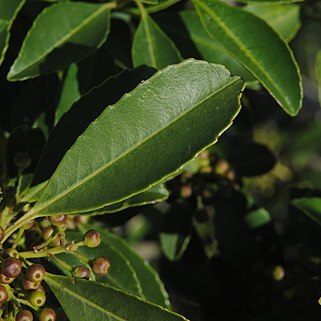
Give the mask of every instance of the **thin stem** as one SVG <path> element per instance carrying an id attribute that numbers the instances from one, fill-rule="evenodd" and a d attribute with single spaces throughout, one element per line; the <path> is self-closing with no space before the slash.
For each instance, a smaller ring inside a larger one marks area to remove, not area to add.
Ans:
<path id="1" fill-rule="evenodd" d="M 147 16 L 148 15 L 146 10 L 143 4 L 140 0 L 135 0 L 135 2 L 137 6 L 138 7 L 142 18 L 146 18 Z"/>
<path id="2" fill-rule="evenodd" d="M 89 264 L 89 262 L 90 260 L 86 257 L 78 252 L 72 251 L 68 252 L 68 253 L 74 256 L 84 263 Z"/>
<path id="3" fill-rule="evenodd" d="M 36 218 L 37 217 L 36 212 L 34 212 L 31 210 L 32 211 L 28 212 L 19 219 L 12 225 L 8 227 L 9 228 L 5 230 L 5 234 L 3 240 L 1 241 L 2 245 L 6 240 L 9 237 L 18 229 L 20 228 L 29 221 Z"/>
<path id="4" fill-rule="evenodd" d="M 17 235 L 12 246 L 12 248 L 16 248 L 24 233 L 25 229 L 24 227 L 21 227 L 19 230 Z"/>
<path id="5" fill-rule="evenodd" d="M 40 258 L 45 257 L 49 257 L 58 254 L 62 253 L 66 253 L 66 249 L 65 248 L 61 246 L 58 246 L 50 249 L 37 252 L 33 251 L 27 251 L 19 253 L 19 257 L 23 258 L 24 259 Z"/>
<path id="6" fill-rule="evenodd" d="M 52 259 L 55 260 L 58 265 L 60 265 L 60 266 L 68 271 L 72 272 L 72 268 L 73 270 L 72 266 L 71 266 L 62 260 L 55 256 L 54 255 Z"/>

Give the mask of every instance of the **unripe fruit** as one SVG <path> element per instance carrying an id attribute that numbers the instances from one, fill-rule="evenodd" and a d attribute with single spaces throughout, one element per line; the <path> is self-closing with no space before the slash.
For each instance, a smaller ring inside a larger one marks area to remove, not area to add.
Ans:
<path id="1" fill-rule="evenodd" d="M 2 304 L 8 300 L 8 293 L 6 289 L 3 285 L 0 284 L 0 304 Z"/>
<path id="2" fill-rule="evenodd" d="M 30 293 L 29 298 L 29 302 L 33 305 L 31 306 L 37 307 L 41 307 L 46 301 L 46 297 L 44 293 L 42 292 L 36 291 L 34 291 Z"/>
<path id="3" fill-rule="evenodd" d="M 101 242 L 101 237 L 99 232 L 92 230 L 90 231 L 89 231 L 85 234 L 83 242 L 84 244 L 85 245 L 91 248 L 93 248 L 99 246 Z"/>
<path id="4" fill-rule="evenodd" d="M 73 269 L 73 276 L 76 277 L 87 279 L 91 278 L 90 277 L 90 270 L 85 266 L 78 266 Z"/>
<path id="5" fill-rule="evenodd" d="M 15 319 L 17 321 L 33 321 L 33 317 L 32 313 L 28 310 L 24 310 L 20 311 L 16 316 Z"/>
<path id="6" fill-rule="evenodd" d="M 21 273 L 22 265 L 21 261 L 16 258 L 12 257 L 8 257 L 3 260 L 1 264 L 1 273 L 10 278 L 15 278 Z"/>
<path id="7" fill-rule="evenodd" d="M 16 278 L 10 278 L 4 275 L 5 274 L 0 274 L 0 283 L 4 284 L 8 284 L 12 283 L 15 279 Z"/>
<path id="8" fill-rule="evenodd" d="M 52 227 L 50 226 L 43 229 L 43 231 L 42 235 L 43 235 L 44 240 L 48 240 L 52 235 L 54 231 Z"/>
<path id="9" fill-rule="evenodd" d="M 0 226 L 0 241 L 2 241 L 4 237 L 5 233 L 4 228 L 3 230 L 2 226 Z"/>
<path id="10" fill-rule="evenodd" d="M 40 264 L 34 264 L 30 266 L 29 266 L 26 271 L 25 276 L 29 281 L 36 282 L 40 282 L 44 279 L 45 275 L 45 271 L 46 273 L 44 266 Z"/>
<path id="11" fill-rule="evenodd" d="M 26 290 L 37 290 L 39 288 L 40 284 L 40 282 L 33 282 L 24 277 L 23 277 L 21 281 L 22 285 L 22 287 Z"/>
<path id="12" fill-rule="evenodd" d="M 57 320 L 57 316 L 56 312 L 52 309 L 48 308 L 44 308 L 40 313 L 39 316 L 39 321 L 55 321 Z"/>
<path id="13" fill-rule="evenodd" d="M 54 216 L 50 216 L 49 219 L 52 225 L 55 226 L 67 226 L 67 216 L 65 215 L 58 215 Z"/>
<path id="14" fill-rule="evenodd" d="M 30 220 L 26 222 L 23 227 L 25 230 L 29 230 L 30 228 L 34 226 L 35 221 L 34 220 Z"/>
<path id="15" fill-rule="evenodd" d="M 17 250 L 13 248 L 7 248 L 9 249 L 4 249 L 3 253 L 4 253 L 5 256 L 17 258 L 19 257 L 19 254 Z"/>
<path id="16" fill-rule="evenodd" d="M 94 273 L 98 276 L 103 276 L 109 271 L 110 265 L 108 258 L 104 257 L 97 257 L 91 262 L 91 266 Z"/>

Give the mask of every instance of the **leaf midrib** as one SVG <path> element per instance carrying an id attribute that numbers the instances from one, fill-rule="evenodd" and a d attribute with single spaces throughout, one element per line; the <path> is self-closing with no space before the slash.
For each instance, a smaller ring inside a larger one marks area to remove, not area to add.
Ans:
<path id="1" fill-rule="evenodd" d="M 286 107 L 290 107 L 292 112 L 291 104 L 283 94 L 279 87 L 275 85 L 273 80 L 268 73 L 266 73 L 264 69 L 262 69 L 260 65 L 256 63 L 256 62 L 248 51 L 246 46 L 244 46 L 242 42 L 238 37 L 238 36 L 233 33 L 217 15 L 213 14 L 208 6 L 202 2 L 197 0 L 193 0 L 198 2 L 198 3 L 217 23 L 236 44 L 245 55 L 252 63 L 252 64 L 256 66 L 268 80 L 270 83 L 269 87 L 272 86 L 278 93 L 280 97 L 283 97 L 287 103 L 287 106 L 284 106 L 280 101 L 278 97 L 276 97 L 274 93 L 270 91 L 270 93 L 282 106 Z M 255 77 L 259 79 L 262 84 L 266 85 L 265 80 L 258 76 L 254 69 L 250 71 Z M 239 59 L 237 59 L 239 62 L 247 68 L 247 66 Z M 230 51 L 226 47 L 226 50 Z M 258 17 L 253 14 L 253 16 Z M 268 25 L 269 29 L 271 27 Z"/>
<path id="2" fill-rule="evenodd" d="M 89 24 L 101 13 L 107 8 L 107 4 L 103 5 L 91 15 L 87 18 L 74 29 L 72 30 L 67 34 L 63 37 L 58 40 L 54 45 L 50 47 L 41 55 L 38 58 L 22 68 L 18 69 L 13 69 L 14 74 L 12 75 L 16 76 L 23 71 L 25 71 L 35 64 L 36 63 L 40 62 L 48 54 L 53 50 L 58 47 L 59 47 L 64 44 L 67 40 L 71 38 L 80 30 L 84 27 Z M 32 31 L 36 24 L 34 24 L 28 33 L 28 35 L 25 42 L 23 47 L 25 47 L 27 41 L 30 35 L 31 30 Z M 65 3 L 61 3 L 54 6 L 55 7 L 63 5 Z M 53 8 L 54 7 L 50 7 L 45 11 L 48 12 L 48 10 Z M 24 48 L 21 48 L 20 52 L 22 52 Z M 19 55 L 18 59 L 20 59 L 22 55 Z M 45 12 L 41 13 L 45 15 Z"/>
<path id="3" fill-rule="evenodd" d="M 129 154 L 134 150 L 157 135 L 162 131 L 167 129 L 178 121 L 190 112 L 195 110 L 197 108 L 204 102 L 222 91 L 240 80 L 239 76 L 229 80 L 228 83 L 223 86 L 214 92 L 210 95 L 206 97 L 196 104 L 194 108 L 190 108 L 183 113 L 179 114 L 179 116 L 173 119 L 167 126 L 162 128 L 154 133 L 148 136 L 144 139 L 127 150 L 111 161 L 107 163 L 103 166 L 97 169 L 91 174 L 87 176 L 57 195 L 57 196 L 46 202 L 41 206 L 33 208 L 29 213 L 30 216 L 35 216 L 36 213 L 42 214 L 39 216 L 46 216 L 45 212 L 41 213 L 44 209 L 70 193 L 96 176 L 121 159 Z M 107 206 L 119 202 L 127 197 L 121 199 L 112 201 L 103 206 Z M 44 196 L 45 192 L 44 190 L 43 194 Z M 67 153 L 71 151 L 70 149 Z M 144 83 L 147 84 L 147 82 Z"/>
<path id="4" fill-rule="evenodd" d="M 142 16 L 142 22 L 144 22 L 144 26 L 146 34 L 148 45 L 150 56 L 151 56 L 152 66 L 157 67 L 157 63 L 155 54 L 154 49 L 152 45 L 152 38 L 150 29 L 149 22 L 151 18 L 150 19 L 147 14 Z"/>

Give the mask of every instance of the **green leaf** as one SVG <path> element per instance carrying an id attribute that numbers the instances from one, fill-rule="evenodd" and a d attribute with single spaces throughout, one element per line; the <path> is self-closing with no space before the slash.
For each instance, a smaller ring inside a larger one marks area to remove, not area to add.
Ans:
<path id="1" fill-rule="evenodd" d="M 287 113 L 293 116 L 299 112 L 302 102 L 302 87 L 301 78 L 297 64 L 291 51 L 287 44 L 283 41 L 275 31 L 259 18 L 254 15 L 243 10 L 217 1 L 203 0 L 193 0 L 198 13 L 205 28 L 211 36 L 222 43 L 228 51 L 256 77 Z"/>
<path id="2" fill-rule="evenodd" d="M 272 221 L 272 219 L 270 213 L 264 208 L 258 208 L 246 214 L 245 219 L 246 224 L 252 229 L 254 229 L 266 224 Z"/>
<path id="3" fill-rule="evenodd" d="M 318 84 L 319 101 L 321 107 L 321 50 L 319 50 L 317 54 L 316 63 L 316 69 Z"/>
<path id="4" fill-rule="evenodd" d="M 61 69 L 69 64 L 80 60 L 89 55 L 102 45 L 105 41 L 109 32 L 110 18 L 110 4 L 93 4 L 77 2 L 62 2 L 44 9 L 35 20 L 24 41 L 18 56 L 11 68 L 8 75 L 8 81 L 22 80 Z M 46 37 L 42 36 L 46 33 Z"/>
<path id="5" fill-rule="evenodd" d="M 0 66 L 3 61 L 5 56 L 5 54 L 8 48 L 10 35 L 10 30 L 13 22 L 19 11 L 22 7 L 25 2 L 25 0 L 0 0 Z"/>
<path id="6" fill-rule="evenodd" d="M 80 98 L 80 94 L 78 84 L 77 74 L 78 70 L 76 64 L 71 64 L 66 73 L 63 81 L 62 90 L 59 102 L 56 108 L 55 113 L 55 124 L 57 124 L 63 114 L 69 110 L 74 102 Z"/>
<path id="7" fill-rule="evenodd" d="M 24 218 L 52 215 L 64 213 L 74 214 L 90 211 L 116 203 L 148 189 L 152 186 L 170 177 L 179 170 L 181 166 L 194 157 L 201 151 L 216 142 L 217 138 L 231 125 L 240 108 L 239 102 L 240 94 L 244 87 L 243 81 L 238 77 L 231 77 L 228 71 L 222 66 L 191 59 L 160 71 L 134 89 L 131 93 L 124 95 L 120 101 L 106 109 L 86 130 L 67 153 L 49 182 L 36 205 Z"/>
<path id="8" fill-rule="evenodd" d="M 231 73 L 242 76 L 246 81 L 251 82 L 255 81 L 255 77 L 249 72 L 226 50 L 222 44 L 210 36 L 204 28 L 196 12 L 189 10 L 187 11 L 182 11 L 178 13 L 168 13 L 160 15 L 156 20 L 167 34 L 172 38 L 184 57 L 191 57 L 203 59 L 209 62 L 221 64 L 227 67 Z"/>
<path id="9" fill-rule="evenodd" d="M 159 235 L 159 238 L 163 253 L 171 261 L 178 261 L 182 256 L 185 252 L 190 241 L 192 232 L 192 217 L 191 212 L 189 208 L 181 204 L 176 204 L 165 214 L 163 219 L 161 231 Z"/>
<path id="10" fill-rule="evenodd" d="M 296 4 L 289 5 L 289 4 L 284 5 L 280 4 L 266 6 L 252 4 L 243 8 L 248 11 L 254 14 L 262 19 L 268 23 L 282 38 L 288 42 L 292 40 L 295 36 L 299 30 L 301 26 L 300 15 L 300 6 Z"/>
<path id="11" fill-rule="evenodd" d="M 176 63 L 181 61 L 182 59 L 178 50 L 175 45 L 166 35 L 160 28 L 146 12 L 144 12 L 141 17 L 141 20 L 136 32 L 133 43 L 132 52 L 133 62 L 134 66 L 138 66 L 143 64 L 154 67 L 160 69 L 165 67 L 170 64 Z"/>
<path id="12" fill-rule="evenodd" d="M 321 198 L 315 197 L 307 197 L 305 198 L 300 198 L 292 200 L 292 204 L 301 210 L 308 216 L 313 220 L 320 225 L 321 225 Z"/>
<path id="13" fill-rule="evenodd" d="M 168 296 L 160 279 L 156 271 L 133 250 L 127 242 L 120 237 L 114 234 L 98 228 L 93 227 L 100 232 L 102 241 L 99 247 L 95 248 L 82 247 L 77 250 L 88 258 L 92 259 L 99 256 L 107 256 L 111 263 L 110 271 L 103 277 L 99 278 L 99 282 L 102 282 L 121 290 L 138 296 L 147 301 L 166 307 L 170 307 Z M 83 264 L 76 258 L 70 255 L 65 254 L 60 256 L 64 261 L 73 266 Z M 76 232 L 68 232 L 67 236 L 69 240 L 82 240 L 82 233 Z"/>
<path id="14" fill-rule="evenodd" d="M 78 252 L 84 255 L 89 259 L 94 259 L 95 257 L 104 256 L 108 257 L 111 263 L 110 271 L 103 277 L 96 278 L 100 282 L 102 282 L 131 294 L 142 297 L 142 290 L 135 271 L 124 254 L 118 251 L 113 245 L 109 243 L 109 238 L 105 232 L 102 236 L 102 241 L 100 246 L 95 248 L 82 247 L 78 249 Z M 70 254 L 60 254 L 58 257 L 73 267 L 85 264 L 74 256 Z M 82 240 L 82 233 L 69 231 L 67 234 L 69 240 L 79 241 Z M 69 274 L 70 272 L 64 270 L 65 274 Z"/>
<path id="15" fill-rule="evenodd" d="M 85 214 L 90 215 L 99 215 L 110 214 L 124 210 L 131 207 L 143 206 L 144 205 L 153 204 L 157 202 L 163 201 L 167 199 L 169 195 L 168 191 L 163 184 L 158 184 L 143 192 L 135 195 L 118 203 L 95 210 L 94 211 L 85 213 Z"/>
<path id="16" fill-rule="evenodd" d="M 142 81 L 147 79 L 157 71 L 153 68 L 142 66 L 132 70 L 128 70 L 108 79 L 101 83 L 98 87 L 94 88 L 75 102 L 68 112 L 66 112 L 55 127 L 50 134 L 46 145 L 44 149 L 33 180 L 33 186 L 49 179 L 57 167 L 64 155 L 71 147 L 77 139 L 85 130 L 91 122 L 95 120 L 107 106 L 115 103 L 126 93 L 132 90 Z"/>
<path id="17" fill-rule="evenodd" d="M 45 182 L 30 187 L 23 193 L 20 201 L 23 202 L 30 202 L 28 203 L 36 202 L 39 198 L 44 188 L 48 182 L 49 181 L 45 181 Z"/>
<path id="18" fill-rule="evenodd" d="M 169 311 L 161 307 L 144 301 L 138 298 L 115 289 L 104 284 L 90 281 L 80 280 L 69 277 L 50 275 L 46 275 L 46 281 L 62 306 L 70 321 L 90 321 L 94 320 L 117 321 L 123 320 L 140 321 L 152 320 L 173 321 L 186 320 L 185 318 L 175 313 Z"/>

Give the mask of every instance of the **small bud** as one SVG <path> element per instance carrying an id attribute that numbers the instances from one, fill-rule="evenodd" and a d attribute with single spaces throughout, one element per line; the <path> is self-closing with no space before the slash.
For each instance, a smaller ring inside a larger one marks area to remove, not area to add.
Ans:
<path id="1" fill-rule="evenodd" d="M 1 273 L 10 278 L 15 278 L 21 273 L 22 265 L 21 261 L 16 258 L 12 257 L 8 257 L 3 260 L 1 264 Z"/>
<path id="2" fill-rule="evenodd" d="M 12 283 L 15 279 L 16 278 L 10 278 L 4 275 L 5 274 L 0 274 L 0 283 L 4 284 L 8 284 Z"/>
<path id="3" fill-rule="evenodd" d="M 44 308 L 40 313 L 38 317 L 39 317 L 39 321 L 56 321 L 57 319 L 57 315 L 55 311 L 53 309 L 49 308 Z"/>
<path id="4" fill-rule="evenodd" d="M 17 250 L 13 248 L 7 248 L 9 249 L 4 249 L 3 253 L 4 253 L 5 256 L 10 257 L 19 258 L 19 254 Z"/>
<path id="5" fill-rule="evenodd" d="M 54 226 L 58 226 L 62 227 L 67 226 L 67 216 L 65 215 L 58 215 L 54 216 L 50 216 L 49 219 L 52 225 Z"/>
<path id="6" fill-rule="evenodd" d="M 104 276 L 109 271 L 110 267 L 110 263 L 107 257 L 97 257 L 91 262 L 91 266 L 94 273 L 98 276 Z"/>
<path id="7" fill-rule="evenodd" d="M 16 316 L 15 319 L 17 321 L 33 321 L 33 317 L 32 313 L 28 310 L 24 310 L 20 311 Z"/>
<path id="8" fill-rule="evenodd" d="M 74 277 L 78 277 L 80 278 L 87 279 L 87 281 L 90 277 L 90 270 L 85 266 L 78 266 L 73 269 L 72 273 Z"/>
<path id="9" fill-rule="evenodd" d="M 37 291 L 32 291 L 29 296 L 29 302 L 33 305 L 31 306 L 37 307 L 41 307 L 46 302 L 46 298 L 45 293 Z"/>
<path id="10" fill-rule="evenodd" d="M 215 167 L 215 172 L 220 175 L 224 175 L 230 168 L 229 164 L 228 162 L 224 160 L 219 160 L 221 161 L 218 161 Z"/>
<path id="11" fill-rule="evenodd" d="M 30 154 L 26 153 L 18 152 L 14 157 L 14 162 L 15 166 L 19 168 L 24 169 L 28 168 L 31 164 L 31 158 Z"/>
<path id="12" fill-rule="evenodd" d="M 26 290 L 37 290 L 39 287 L 40 286 L 40 282 L 34 282 L 29 280 L 25 277 L 23 277 L 21 281 L 22 287 Z"/>
<path id="13" fill-rule="evenodd" d="M 3 285 L 0 284 L 0 304 L 2 304 L 8 300 L 8 293 L 6 289 Z"/>
<path id="14" fill-rule="evenodd" d="M 65 248 L 67 252 L 72 251 L 77 251 L 78 247 L 74 242 L 74 241 L 71 242 L 66 244 L 65 247 Z"/>
<path id="15" fill-rule="evenodd" d="M 44 279 L 45 275 L 45 269 L 43 265 L 39 264 L 33 264 L 27 268 L 25 276 L 29 281 L 36 282 L 40 282 Z"/>
<path id="16" fill-rule="evenodd" d="M 3 239 L 5 234 L 4 228 L 3 230 L 2 226 L 0 226 L 0 243 Z"/>
<path id="17" fill-rule="evenodd" d="M 101 238 L 100 233 L 94 230 L 91 230 L 86 233 L 83 240 L 84 245 L 85 245 L 91 248 L 94 248 L 100 245 L 101 241 Z"/>

